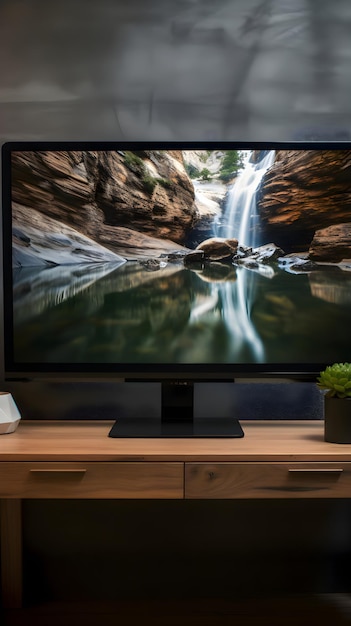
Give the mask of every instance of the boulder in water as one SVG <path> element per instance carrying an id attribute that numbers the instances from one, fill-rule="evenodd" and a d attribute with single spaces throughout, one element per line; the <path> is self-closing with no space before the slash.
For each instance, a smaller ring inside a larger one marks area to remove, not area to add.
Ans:
<path id="1" fill-rule="evenodd" d="M 205 240 L 197 246 L 196 250 L 202 250 L 204 254 L 206 260 L 215 261 L 227 259 L 231 259 L 236 252 L 238 247 L 238 240 L 233 238 L 232 239 L 222 238 L 214 238 L 216 237 Z"/>
<path id="2" fill-rule="evenodd" d="M 184 264 L 187 266 L 197 265 L 200 264 L 202 265 L 205 259 L 205 254 L 203 250 L 199 249 L 200 250 L 194 250 L 187 254 L 184 258 Z"/>
<path id="3" fill-rule="evenodd" d="M 285 256 L 285 252 L 280 248 L 273 243 L 268 243 L 270 244 L 263 245 L 255 249 L 247 248 L 240 246 L 238 253 L 234 258 L 234 262 L 240 262 L 245 260 L 246 266 L 248 261 L 256 262 L 262 264 L 274 262 L 281 258 Z"/>
<path id="4" fill-rule="evenodd" d="M 167 265 L 167 264 L 164 260 L 163 262 L 156 258 L 148 258 L 150 259 L 145 259 L 140 261 L 140 263 L 146 270 L 151 271 L 159 270 Z"/>
<path id="5" fill-rule="evenodd" d="M 252 256 L 260 263 L 267 263 L 275 261 L 279 258 L 285 255 L 285 253 L 281 248 L 277 246 L 273 243 L 269 243 L 254 249 Z"/>
<path id="6" fill-rule="evenodd" d="M 351 223 L 341 223 L 322 229 L 316 231 L 309 250 L 310 259 L 317 261 L 338 263 L 344 259 L 351 259 Z"/>

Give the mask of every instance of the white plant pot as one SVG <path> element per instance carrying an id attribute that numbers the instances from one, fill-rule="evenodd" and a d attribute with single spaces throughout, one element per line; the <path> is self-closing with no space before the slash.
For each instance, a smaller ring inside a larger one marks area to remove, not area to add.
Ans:
<path id="1" fill-rule="evenodd" d="M 11 433 L 15 431 L 20 421 L 21 417 L 20 413 L 14 400 L 10 392 L 0 392 L 0 434 L 6 434 Z"/>

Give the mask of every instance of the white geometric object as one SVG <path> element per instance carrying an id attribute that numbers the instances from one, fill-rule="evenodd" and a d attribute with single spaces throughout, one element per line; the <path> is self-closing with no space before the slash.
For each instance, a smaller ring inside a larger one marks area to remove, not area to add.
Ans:
<path id="1" fill-rule="evenodd" d="M 21 418 L 19 411 L 15 402 L 10 392 L 0 392 L 0 434 L 6 434 L 11 433 L 15 431 L 18 425 Z"/>

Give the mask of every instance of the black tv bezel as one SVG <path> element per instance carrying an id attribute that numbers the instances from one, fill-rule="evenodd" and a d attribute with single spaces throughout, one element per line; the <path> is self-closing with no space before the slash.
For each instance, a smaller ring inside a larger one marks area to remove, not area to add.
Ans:
<path id="1" fill-rule="evenodd" d="M 6 380 L 42 378 L 66 378 L 84 379 L 93 377 L 102 378 L 117 378 L 133 380 L 160 380 L 164 379 L 189 380 L 224 380 L 240 378 L 269 379 L 289 379 L 305 381 L 314 381 L 319 372 L 326 367 L 329 363 L 263 363 L 259 364 L 247 363 L 196 363 L 192 364 L 152 363 L 147 364 L 133 363 L 37 363 L 33 362 L 19 363 L 13 359 L 13 311 L 12 290 L 12 227 L 11 188 L 12 184 L 11 155 L 14 151 L 76 151 L 91 150 L 98 151 L 121 150 L 217 150 L 351 150 L 351 141 L 269 141 L 193 141 L 94 141 L 22 141 L 8 142 L 2 145 L 2 214 L 3 278 L 4 350 L 4 371 Z"/>

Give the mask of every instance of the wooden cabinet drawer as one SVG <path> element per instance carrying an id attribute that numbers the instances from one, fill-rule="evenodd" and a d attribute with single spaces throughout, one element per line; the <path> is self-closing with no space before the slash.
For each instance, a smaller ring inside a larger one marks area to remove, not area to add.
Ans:
<path id="1" fill-rule="evenodd" d="M 35 463 L 19 462 L 5 462 L 0 464 L 0 498 L 99 498 L 103 499 L 114 498 L 144 498 L 148 499 L 167 498 L 175 499 L 184 497 L 183 472 L 183 463 L 145 463 L 131 462 L 109 463 L 70 463 L 66 462 L 58 463 L 39 462 Z"/>
<path id="2" fill-rule="evenodd" d="M 338 498 L 351 497 L 351 463 L 216 463 L 212 464 L 204 463 L 187 463 L 185 470 L 185 498 L 194 498 L 222 499 L 243 498 Z"/>

